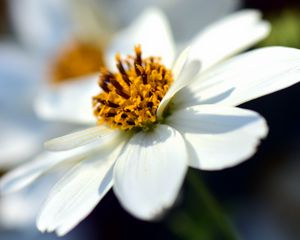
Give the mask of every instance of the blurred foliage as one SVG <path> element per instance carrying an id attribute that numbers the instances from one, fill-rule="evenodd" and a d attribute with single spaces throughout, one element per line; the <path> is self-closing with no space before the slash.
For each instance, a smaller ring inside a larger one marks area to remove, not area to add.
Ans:
<path id="1" fill-rule="evenodd" d="M 274 0 L 270 1 L 258 0 L 243 0 L 243 4 L 245 8 L 254 8 L 262 10 L 264 13 L 276 10 L 280 10 L 285 8 L 289 6 L 290 7 L 292 6 L 296 8 L 299 8 L 300 4 L 300 1 L 298 0 Z"/>
<path id="2" fill-rule="evenodd" d="M 0 35 L 5 34 L 7 33 L 8 29 L 8 24 L 7 7 L 7 2 L 4 0 L 0 0 Z"/>
<path id="3" fill-rule="evenodd" d="M 278 45 L 297 48 L 300 48 L 300 9 L 296 8 L 292 9 L 293 8 L 289 8 L 276 12 L 272 12 L 265 17 L 271 22 L 272 26 L 272 31 L 269 37 L 262 42 L 259 46 L 269 46 Z"/>

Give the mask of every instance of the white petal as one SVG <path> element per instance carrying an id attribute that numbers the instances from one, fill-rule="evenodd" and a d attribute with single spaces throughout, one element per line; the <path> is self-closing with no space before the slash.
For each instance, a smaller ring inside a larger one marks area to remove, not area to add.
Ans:
<path id="1" fill-rule="evenodd" d="M 178 79 L 183 69 L 187 63 L 189 59 L 190 49 L 191 51 L 190 47 L 188 47 L 182 51 L 179 56 L 176 60 L 172 68 L 172 71 L 174 79 Z"/>
<path id="2" fill-rule="evenodd" d="M 1 193 L 9 193 L 17 191 L 29 185 L 47 171 L 59 164 L 63 162 L 76 161 L 83 159 L 86 156 L 82 154 L 78 154 L 78 151 L 75 150 L 71 151 L 56 153 L 50 153 L 46 152 L 39 155 L 32 161 L 20 166 L 2 177 L 0 183 L 0 189 Z"/>
<path id="3" fill-rule="evenodd" d="M 43 174 L 48 171 L 59 166 L 70 164 L 75 164 L 73 163 L 84 159 L 90 155 L 96 152 L 100 152 L 117 145 L 124 140 L 125 134 L 121 135 L 110 138 L 108 138 L 100 144 L 97 142 L 81 147 L 72 150 L 60 152 L 46 152 L 39 155 L 36 159 L 21 166 L 10 172 L 3 177 L 0 182 L 0 191 L 3 193 L 8 193 L 16 191 L 29 185 Z"/>
<path id="4" fill-rule="evenodd" d="M 97 83 L 98 79 L 98 75 L 94 75 L 90 76 L 87 76 L 77 80 L 71 81 L 59 86 L 49 86 L 40 92 L 35 102 L 35 109 L 38 115 L 42 118 L 48 120 L 63 121 L 75 123 L 80 123 L 91 124 L 96 122 L 94 115 L 93 117 L 92 101 L 92 97 L 99 93 L 101 91 Z"/>
<path id="5" fill-rule="evenodd" d="M 114 170 L 114 190 L 123 207 L 138 218 L 147 220 L 155 218 L 159 214 L 165 209 L 170 207 L 174 202 L 182 184 L 187 168 L 187 155 L 185 143 L 181 135 L 176 130 L 164 125 L 160 125 L 151 132 L 140 132 L 133 136 L 123 151 L 116 164 Z"/>
<path id="6" fill-rule="evenodd" d="M 43 62 L 37 62 L 35 58 L 15 43 L 8 41 L 0 41 L 0 107 L 1 111 L 0 118 L 0 127 L 1 131 L 0 140 L 0 169 L 8 169 L 19 164 L 35 154 L 39 148 L 41 139 L 41 129 L 43 125 L 42 123 L 38 121 L 32 112 L 32 104 L 33 96 L 40 86 L 41 68 Z"/>
<path id="7" fill-rule="evenodd" d="M 12 23 L 14 28 L 22 42 L 33 50 L 35 50 L 44 53 L 51 53 L 61 42 L 63 40 L 67 38 L 71 32 L 69 15 L 68 10 L 68 6 L 65 1 L 57 0 L 21 0 L 23 1 L 15 0 L 8 1 L 12 18 Z"/>
<path id="8" fill-rule="evenodd" d="M 71 13 L 73 27 L 76 35 L 81 40 L 91 41 L 95 44 L 99 41 L 101 43 L 105 43 L 110 40 L 112 33 L 116 32 L 116 28 L 117 18 L 119 21 L 119 16 L 115 14 L 111 14 L 112 9 L 106 7 L 107 4 L 100 1 L 82 0 L 77 0 L 75 1 L 71 1 L 69 5 L 72 15 Z"/>
<path id="9" fill-rule="evenodd" d="M 31 110 L 32 98 L 33 94 L 37 91 L 41 81 L 40 81 L 42 70 L 41 71 L 43 62 L 38 62 L 34 57 L 29 55 L 26 51 L 16 44 L 6 41 L 0 41 L 0 96 L 1 108 L 5 107 L 10 108 L 10 112 L 15 110 L 16 114 L 20 112 L 26 108 L 27 111 Z M 19 96 L 17 97 L 11 97 L 13 96 Z"/>
<path id="10" fill-rule="evenodd" d="M 134 51 L 134 46 L 141 43 L 143 57 L 147 57 L 152 56 L 162 57 L 162 62 L 169 67 L 170 67 L 173 62 L 175 54 L 175 49 L 172 35 L 169 24 L 165 16 L 159 9 L 155 8 L 149 8 L 142 13 L 136 20 L 132 25 L 115 36 L 111 44 L 108 49 L 107 63 L 110 69 L 115 69 L 115 53 L 120 52 L 123 56 L 127 56 L 128 54 L 132 55 Z"/>
<path id="11" fill-rule="evenodd" d="M 85 145 L 95 142 L 96 142 L 100 145 L 104 142 L 102 141 L 107 141 L 107 137 L 116 137 L 116 135 L 120 132 L 112 129 L 102 125 L 76 132 L 60 137 L 47 141 L 44 145 L 47 150 L 54 151 L 61 151 L 68 150 Z"/>
<path id="12" fill-rule="evenodd" d="M 200 60 L 203 66 L 202 71 L 207 69 L 224 59 L 237 53 L 240 52 L 253 45 L 267 36 L 270 30 L 270 27 L 268 23 L 261 20 L 261 13 L 255 10 L 243 10 L 232 15 L 208 27 L 197 36 L 192 42 L 193 47 L 191 51 L 195 58 Z"/>
<path id="13" fill-rule="evenodd" d="M 168 17 L 169 17 L 174 34 L 176 40 L 183 41 L 190 41 L 192 37 L 194 37 L 197 32 L 212 23 L 233 12 L 241 5 L 241 1 L 231 0 L 176 0 L 176 2 L 168 0 L 163 1 L 159 0 L 154 1 L 160 5 L 164 5 Z M 153 4 L 153 0 L 151 1 L 147 1 Z"/>
<path id="14" fill-rule="evenodd" d="M 163 116 L 163 113 L 168 104 L 175 94 L 183 88 L 189 84 L 196 78 L 198 73 L 199 73 L 201 65 L 199 61 L 197 60 L 190 60 L 189 57 L 189 48 L 187 48 L 187 49 L 183 51 L 176 62 L 174 66 L 173 72 L 174 78 L 174 83 L 173 83 L 168 91 L 161 101 L 157 111 L 157 115 L 159 119 Z"/>
<path id="15" fill-rule="evenodd" d="M 204 170 L 218 170 L 234 166 L 242 162 L 254 154 L 261 138 L 263 138 L 267 135 L 268 129 L 265 120 L 258 114 L 252 111 L 238 108 L 212 105 L 200 105 L 181 110 L 171 115 L 167 122 L 183 134 L 188 143 L 189 151 L 190 166 Z"/>
<path id="16" fill-rule="evenodd" d="M 10 230 L 25 229 L 33 228 L 35 225 L 35 220 L 39 210 L 46 196 L 53 185 L 59 180 L 60 174 L 55 173 L 45 176 L 31 186 L 27 188 L 12 194 L 6 195 L 1 195 L 0 208 L 0 213 L 1 237 L 6 240 L 2 235 L 4 229 Z M 20 237 L 22 240 L 27 238 Z"/>
<path id="17" fill-rule="evenodd" d="M 13 120 L 8 124 L 8 120 L 4 121 L 0 118 L 0 126 L 1 130 L 0 141 L 0 169 L 8 169 L 19 164 L 30 157 L 38 151 L 40 143 L 39 141 L 40 139 L 36 132 L 36 128 L 34 129 L 28 129 L 20 123 L 13 123 Z"/>
<path id="18" fill-rule="evenodd" d="M 113 183 L 112 178 L 112 166 L 123 145 L 121 144 L 118 146 L 112 146 L 99 153 L 94 155 L 92 159 L 78 164 L 55 185 L 50 194 L 37 220 L 37 226 L 39 230 L 43 232 L 46 231 L 50 232 L 54 231 L 61 236 L 66 234 L 72 229 L 90 213 L 111 187 Z"/>
<path id="19" fill-rule="evenodd" d="M 201 104 L 210 104 L 215 103 L 224 105 L 235 106 L 256 98 L 263 96 L 288 87 L 300 81 L 300 50 L 296 49 L 281 47 L 268 47 L 245 53 L 230 60 L 210 71 L 206 74 L 200 77 L 199 81 L 185 89 L 177 95 L 177 105 L 186 106 Z"/>

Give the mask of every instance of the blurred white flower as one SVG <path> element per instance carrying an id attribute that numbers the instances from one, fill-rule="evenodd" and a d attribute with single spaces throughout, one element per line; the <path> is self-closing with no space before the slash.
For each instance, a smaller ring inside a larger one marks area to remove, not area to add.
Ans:
<path id="1" fill-rule="evenodd" d="M 41 106 L 47 107 L 46 117 L 89 123 L 96 121 L 90 112 L 90 97 L 94 96 L 94 112 L 98 121 L 108 123 L 52 140 L 45 144 L 48 149 L 56 152 L 43 154 L 35 161 L 17 169 L 4 177 L 1 182 L 1 188 L 3 192 L 15 191 L 29 184 L 43 174 L 63 164 L 74 166 L 56 185 L 51 192 L 38 219 L 38 228 L 42 231 L 56 231 L 59 236 L 67 233 L 89 214 L 112 186 L 123 207 L 138 218 L 148 220 L 156 217 L 173 204 L 184 179 L 188 166 L 206 170 L 219 170 L 239 164 L 254 154 L 260 139 L 266 136 L 268 129 L 265 121 L 258 113 L 236 107 L 245 102 L 290 86 L 299 81 L 300 50 L 281 47 L 264 48 L 245 53 L 231 59 L 225 60 L 230 56 L 245 49 L 265 37 L 269 31 L 269 25 L 260 19 L 260 13 L 254 10 L 241 11 L 207 28 L 191 42 L 191 47 L 181 53 L 170 71 L 175 53 L 170 30 L 165 18 L 159 10 L 153 9 L 147 11 L 134 24 L 114 38 L 110 49 L 114 52 L 120 48 L 125 56 L 135 44 L 141 43 L 142 51 L 136 46 L 136 56 L 123 60 L 117 55 L 117 68 L 102 71 L 99 83 L 103 91 L 95 88 L 95 78 L 88 81 L 67 83 L 61 88 L 52 91 L 42 100 Z M 155 57 L 161 57 L 161 61 Z"/>
<path id="2" fill-rule="evenodd" d="M 70 37 L 74 37 L 74 34 L 84 35 L 88 30 L 88 34 L 100 34 L 104 31 L 108 30 L 110 22 L 105 20 L 107 13 L 102 4 L 95 5 L 95 0 L 44 0 L 25 0 L 21 1 L 17 0 L 8 1 L 12 25 L 14 30 L 20 42 L 29 50 L 39 55 L 50 55 L 62 45 L 62 42 L 69 41 Z"/>
<path id="3" fill-rule="evenodd" d="M 37 85 L 35 85 L 40 65 L 29 58 L 27 58 L 27 54 L 14 44 L 7 42 L 0 44 L 0 106 L 1 110 L 0 117 L 0 125 L 2 133 L 0 137 L 0 171 L 7 169 L 27 159 L 39 150 L 39 144 L 42 140 L 42 130 L 43 126 L 39 122 L 34 115 L 31 105 L 32 97 L 36 89 Z"/>
<path id="4" fill-rule="evenodd" d="M 38 92 L 52 77 L 47 77 L 49 71 L 60 56 L 62 45 L 67 44 L 85 34 L 84 41 L 88 41 L 107 30 L 100 19 L 94 20 L 97 15 L 83 16 L 91 9 L 89 4 L 85 1 L 85 11 L 80 5 L 84 1 L 52 0 L 13 0 L 8 2 L 12 22 L 16 35 L 16 41 L 12 39 L 0 40 L 0 126 L 1 130 L 0 143 L 0 175 L 21 163 L 25 162 L 39 151 L 43 141 L 58 132 L 68 130 L 72 128 L 61 124 L 45 123 L 39 120 L 33 110 L 33 100 Z M 56 171 L 42 181 L 19 192 L 6 196 L 0 196 L 0 239 L 52 239 L 55 237 L 43 237 L 36 231 L 34 224 L 37 213 L 46 193 L 59 178 Z M 102 9 L 92 7 L 93 11 L 101 14 Z M 67 239 L 76 239 L 81 237 L 77 231 L 77 237 L 71 236 Z M 90 28 L 85 28 L 84 24 L 89 24 Z M 82 10 L 78 14 L 78 8 Z M 93 26 L 92 21 L 96 22 Z"/>
<path id="5" fill-rule="evenodd" d="M 64 54 L 75 56 L 81 61 L 85 61 L 87 57 L 83 56 L 82 52 L 88 50 L 88 57 L 95 61 L 99 59 L 97 47 L 89 46 L 89 42 L 103 34 L 105 39 L 109 36 L 107 28 L 108 22 L 104 24 L 102 18 L 106 14 L 101 14 L 104 9 L 99 5 L 95 6 L 90 2 L 79 0 L 72 1 L 66 0 L 59 1 L 53 0 L 26 0 L 22 1 L 12 0 L 9 5 L 13 26 L 17 36 L 17 42 L 9 39 L 0 42 L 0 96 L 1 104 L 0 125 L 3 130 L 0 140 L 1 146 L 0 169 L 4 170 L 26 160 L 40 150 L 40 144 L 54 124 L 42 123 L 37 117 L 33 110 L 33 100 L 38 92 L 54 84 L 49 82 L 61 81 L 64 76 L 74 75 L 93 71 L 98 72 L 99 63 L 93 63 L 93 67 L 86 67 L 81 71 L 76 68 L 74 72 L 62 69 L 67 68 Z M 99 18 L 96 12 L 102 16 Z"/>

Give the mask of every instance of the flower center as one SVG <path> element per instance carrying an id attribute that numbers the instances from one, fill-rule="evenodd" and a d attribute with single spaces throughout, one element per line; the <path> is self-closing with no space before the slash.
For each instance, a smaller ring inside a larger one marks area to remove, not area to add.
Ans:
<path id="1" fill-rule="evenodd" d="M 70 80 L 75 79 L 82 76 L 97 72 L 99 71 L 99 65 L 102 66 L 104 65 L 103 55 L 103 51 L 100 47 L 87 42 L 79 41 L 73 41 L 69 46 L 62 50 L 55 60 L 51 68 L 52 77 L 51 81 L 55 84 Z"/>
<path id="2" fill-rule="evenodd" d="M 129 56 L 123 61 L 118 53 L 116 59 L 118 72 L 114 73 L 109 72 L 106 68 L 102 68 L 99 81 L 99 85 L 103 91 L 93 98 L 93 108 L 98 124 L 106 123 L 113 128 L 119 128 L 123 130 L 129 130 L 135 128 L 141 128 L 146 129 L 153 125 L 157 120 L 156 112 L 158 108 L 159 104 L 173 82 L 172 72 L 160 63 L 160 58 L 152 57 L 142 59 L 141 46 L 135 46 L 135 56 Z"/>

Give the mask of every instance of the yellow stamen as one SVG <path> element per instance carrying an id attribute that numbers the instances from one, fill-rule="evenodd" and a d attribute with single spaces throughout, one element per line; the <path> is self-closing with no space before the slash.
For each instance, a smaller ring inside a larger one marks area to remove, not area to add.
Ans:
<path id="1" fill-rule="evenodd" d="M 122 60 L 120 54 L 116 54 L 116 58 L 118 73 L 111 73 L 106 68 L 102 68 L 99 81 L 99 85 L 103 91 L 93 98 L 93 103 L 94 115 L 96 116 L 98 124 L 106 123 L 113 128 L 119 128 L 123 130 L 129 130 L 133 128 L 147 128 L 157 122 L 156 112 L 160 102 L 173 82 L 172 72 L 160 63 L 160 59 L 156 57 L 142 58 L 141 46 L 135 46 L 135 56 L 129 56 L 124 60 Z"/>
<path id="2" fill-rule="evenodd" d="M 51 68 L 51 77 L 52 75 L 51 81 L 54 83 L 58 83 L 72 79 L 75 79 L 81 76 L 97 72 L 99 71 L 99 67 L 104 65 L 103 57 L 103 53 L 102 49 L 98 46 L 86 42 L 78 41 L 74 41 L 58 55 L 53 64 Z"/>

